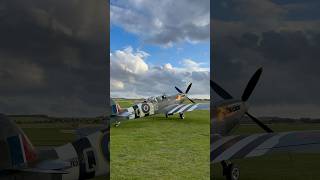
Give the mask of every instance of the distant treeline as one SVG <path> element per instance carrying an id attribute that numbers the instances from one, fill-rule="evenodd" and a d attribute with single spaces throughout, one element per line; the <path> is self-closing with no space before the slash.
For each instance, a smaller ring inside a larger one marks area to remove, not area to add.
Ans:
<path id="1" fill-rule="evenodd" d="M 142 101 L 146 98 L 131 99 L 132 98 L 111 98 L 117 101 L 121 100 L 130 101 Z M 192 98 L 193 100 L 204 101 L 210 101 L 210 99 L 204 99 Z"/>
<path id="2" fill-rule="evenodd" d="M 272 123 L 320 123 L 320 118 L 303 118 L 305 117 L 299 118 L 291 118 L 273 117 L 259 117 L 259 121 L 260 119 L 262 122 L 271 124 Z M 240 122 L 243 124 L 252 124 L 253 122 L 250 118 L 246 117 L 243 117 Z"/>
<path id="3" fill-rule="evenodd" d="M 18 117 L 37 117 L 48 118 L 48 116 L 46 115 L 40 114 L 36 114 L 30 115 L 31 114 L 27 115 L 8 115 L 8 116 L 13 118 Z"/>

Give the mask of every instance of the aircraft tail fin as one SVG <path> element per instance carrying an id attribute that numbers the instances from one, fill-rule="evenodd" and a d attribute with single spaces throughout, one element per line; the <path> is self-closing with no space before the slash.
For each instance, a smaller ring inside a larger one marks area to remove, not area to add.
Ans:
<path id="1" fill-rule="evenodd" d="M 121 109 L 120 105 L 117 103 L 116 103 L 112 98 L 110 103 L 111 105 L 111 115 L 118 115 L 120 113 Z"/>
<path id="2" fill-rule="evenodd" d="M 13 168 L 26 167 L 29 163 L 34 162 L 37 158 L 37 154 L 35 149 L 28 138 L 24 133 L 11 119 L 4 115 L 0 113 L 0 165 L 0 169 L 8 169 Z"/>

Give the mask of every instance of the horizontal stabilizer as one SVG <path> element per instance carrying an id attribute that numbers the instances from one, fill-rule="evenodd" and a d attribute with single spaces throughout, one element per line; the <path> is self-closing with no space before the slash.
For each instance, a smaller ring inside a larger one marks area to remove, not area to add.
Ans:
<path id="1" fill-rule="evenodd" d="M 63 161 L 59 160 L 50 160 L 46 161 L 43 161 L 39 163 L 38 163 L 33 167 L 28 167 L 14 168 L 8 169 L 5 171 L 10 172 L 26 172 L 35 173 L 54 174 L 68 174 L 68 172 L 64 170 L 67 169 L 71 167 L 71 164 L 68 162 Z"/>
<path id="2" fill-rule="evenodd" d="M 5 171 L 10 172 L 25 172 L 36 173 L 51 174 L 68 174 L 68 172 L 63 170 L 48 170 L 33 168 L 25 168 L 21 169 L 9 169 Z"/>

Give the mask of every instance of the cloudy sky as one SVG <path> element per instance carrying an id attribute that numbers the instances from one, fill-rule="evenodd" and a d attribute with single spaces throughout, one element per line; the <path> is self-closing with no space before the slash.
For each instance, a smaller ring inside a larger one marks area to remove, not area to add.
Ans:
<path id="1" fill-rule="evenodd" d="M 167 0 L 161 1 L 139 0 L 111 0 L 110 13 L 111 24 L 110 43 L 111 92 L 111 97 L 125 97 L 129 98 L 144 97 L 159 95 L 163 93 L 171 94 L 176 93 L 174 86 L 177 86 L 184 90 L 189 82 L 193 82 L 193 86 L 189 92 L 191 97 L 208 98 L 210 93 L 209 86 L 209 80 L 210 54 L 209 49 L 210 45 L 209 41 L 210 37 L 210 11 L 209 0 L 181 0 L 177 1 Z"/>
<path id="2" fill-rule="evenodd" d="M 108 81 L 107 74 L 108 63 L 106 57 L 106 26 L 107 2 L 102 0 L 91 1 L 85 0 L 60 0 L 56 1 L 46 0 L 32 0 L 28 1 L 14 0 L 0 1 L 0 83 L 0 112 L 10 114 L 47 114 L 53 116 L 94 116 L 101 115 L 107 109 L 106 105 L 107 85 Z"/>
<path id="3" fill-rule="evenodd" d="M 264 70 L 259 83 L 250 99 L 251 113 L 260 116 L 270 116 L 275 115 L 285 117 L 315 117 L 320 118 L 320 69 L 319 71 L 320 63 L 320 2 L 315 0 L 216 0 L 211 5 L 211 15 L 212 43 L 214 43 L 212 71 L 215 80 L 236 97 L 240 97 L 247 82 L 256 69 L 262 66 Z M 215 100 L 220 99 L 215 95 Z"/>

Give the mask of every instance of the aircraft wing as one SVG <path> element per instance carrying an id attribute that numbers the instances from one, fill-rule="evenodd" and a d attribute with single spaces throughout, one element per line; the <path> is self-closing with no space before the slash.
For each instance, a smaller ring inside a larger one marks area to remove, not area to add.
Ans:
<path id="1" fill-rule="evenodd" d="M 268 133 L 255 134 L 247 135 L 240 135 L 220 137 L 216 136 L 213 143 L 211 143 L 211 156 L 210 154 L 211 163 L 215 163 L 220 162 L 224 160 L 239 159 L 260 156 L 273 153 L 289 152 L 294 153 L 320 153 L 320 131 L 298 131 L 294 132 Z"/>
<path id="2" fill-rule="evenodd" d="M 36 164 L 35 165 L 34 167 L 27 167 L 15 168 L 5 169 L 5 171 L 10 172 L 20 172 L 33 173 L 37 173 L 54 174 L 67 174 L 68 172 L 64 170 L 71 167 L 70 163 L 58 160 L 47 160 Z"/>
<path id="3" fill-rule="evenodd" d="M 36 173 L 51 174 L 68 174 L 68 172 L 63 170 L 47 170 L 35 168 L 22 168 L 20 169 L 7 169 L 3 171 L 8 172 L 19 172 L 32 173 Z"/>
<path id="4" fill-rule="evenodd" d="M 210 106 L 209 103 L 193 103 L 195 104 L 189 103 L 191 104 L 180 104 L 172 105 L 166 108 L 165 109 L 165 110 L 168 115 L 172 115 L 177 113 L 181 113 L 188 112 L 195 110 L 209 110 Z"/>
<path id="5" fill-rule="evenodd" d="M 128 110 L 121 112 L 115 115 L 112 115 L 110 118 L 110 123 L 113 123 L 117 121 L 123 121 L 128 120 L 135 119 L 135 115 L 134 111 L 126 111 Z"/>
<path id="6" fill-rule="evenodd" d="M 117 115 L 118 118 L 131 119 L 135 118 L 134 117 L 134 111 L 125 111 L 123 112 L 122 112 L 118 114 Z"/>

